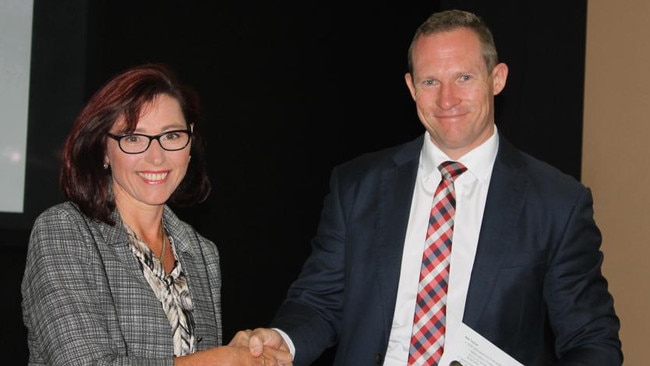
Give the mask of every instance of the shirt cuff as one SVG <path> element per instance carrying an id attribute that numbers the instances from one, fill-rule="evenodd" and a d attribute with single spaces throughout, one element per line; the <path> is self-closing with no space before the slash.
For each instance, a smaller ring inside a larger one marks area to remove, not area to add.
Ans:
<path id="1" fill-rule="evenodd" d="M 295 358 L 295 347 L 289 336 L 283 331 L 281 329 L 275 328 L 271 328 L 273 329 L 279 333 L 282 337 L 284 341 L 287 345 L 292 356 L 292 359 Z"/>

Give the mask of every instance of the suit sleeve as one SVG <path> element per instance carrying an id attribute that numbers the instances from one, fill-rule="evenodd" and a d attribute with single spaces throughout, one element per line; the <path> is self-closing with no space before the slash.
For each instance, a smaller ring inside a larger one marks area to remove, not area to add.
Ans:
<path id="1" fill-rule="evenodd" d="M 613 299 L 608 290 L 608 284 L 601 271 L 603 260 L 603 254 L 600 249 L 601 241 L 601 234 L 593 218 L 593 200 L 589 188 L 584 188 L 576 201 L 573 212 L 570 216 L 561 243 L 551 257 L 550 267 L 545 280 L 545 297 L 548 305 L 551 324 L 556 337 L 556 349 L 559 359 L 559 365 L 620 365 L 622 361 L 621 344 L 618 336 L 619 320 L 614 311 Z"/>
<path id="2" fill-rule="evenodd" d="M 284 330 L 288 334 L 296 348 L 295 365 L 307 365 L 314 361 L 324 350 L 336 343 L 336 335 L 340 326 L 344 284 L 345 248 L 344 242 L 345 232 L 345 223 L 343 210 L 340 202 L 336 171 L 334 171 L 330 180 L 330 191 L 325 200 L 317 233 L 311 242 L 312 252 L 304 264 L 298 279 L 291 285 L 286 299 L 280 308 L 271 326 Z"/>

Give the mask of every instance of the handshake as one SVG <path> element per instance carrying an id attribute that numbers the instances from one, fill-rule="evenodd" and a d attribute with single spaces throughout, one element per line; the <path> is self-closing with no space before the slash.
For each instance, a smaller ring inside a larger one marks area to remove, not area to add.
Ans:
<path id="1" fill-rule="evenodd" d="M 230 342 L 228 346 L 241 347 L 245 347 L 249 348 L 251 355 L 256 358 L 261 357 L 261 366 L 292 365 L 293 360 L 292 347 L 287 342 L 283 336 L 278 330 L 267 328 L 258 328 L 254 330 L 246 330 L 238 331 Z"/>

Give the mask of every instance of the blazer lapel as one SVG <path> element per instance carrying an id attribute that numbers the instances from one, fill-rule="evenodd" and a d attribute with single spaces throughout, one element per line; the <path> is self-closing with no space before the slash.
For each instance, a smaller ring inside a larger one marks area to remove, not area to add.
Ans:
<path id="1" fill-rule="evenodd" d="M 108 271 L 113 272 L 113 275 L 120 278 L 127 283 L 134 281 L 138 283 L 143 289 L 149 289 L 150 287 L 143 275 L 139 265 L 138 259 L 131 253 L 129 238 L 123 226 L 121 217 L 116 209 L 113 214 L 113 218 L 116 222 L 115 226 L 102 224 L 101 230 L 106 242 L 111 249 L 110 253 L 99 248 Z M 114 266 L 110 264 L 114 261 L 120 262 L 120 266 Z"/>
<path id="2" fill-rule="evenodd" d="M 378 209 L 377 231 L 376 256 L 378 281 L 380 288 L 379 298 L 386 315 L 383 321 L 389 334 L 391 327 L 399 281 L 402 256 L 404 243 L 414 186 L 417 174 L 420 153 L 423 141 L 421 137 L 407 145 L 394 156 L 395 166 L 382 172 L 380 176 L 380 190 L 383 198 Z"/>
<path id="3" fill-rule="evenodd" d="M 471 326 L 479 320 L 484 310 L 485 299 L 493 294 L 493 288 L 496 282 L 498 271 L 506 254 L 516 245 L 513 227 L 522 208 L 526 192 L 527 180 L 519 168 L 521 164 L 520 153 L 500 135 L 499 149 L 493 170 L 481 227 L 476 255 L 467 296 L 463 322 Z"/>

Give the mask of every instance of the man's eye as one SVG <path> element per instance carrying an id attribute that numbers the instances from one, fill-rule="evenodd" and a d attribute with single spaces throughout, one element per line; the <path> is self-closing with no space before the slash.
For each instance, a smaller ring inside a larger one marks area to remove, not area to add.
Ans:
<path id="1" fill-rule="evenodd" d="M 472 78 L 471 75 L 461 75 L 460 78 L 462 81 L 467 81 L 471 79 Z"/>

